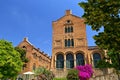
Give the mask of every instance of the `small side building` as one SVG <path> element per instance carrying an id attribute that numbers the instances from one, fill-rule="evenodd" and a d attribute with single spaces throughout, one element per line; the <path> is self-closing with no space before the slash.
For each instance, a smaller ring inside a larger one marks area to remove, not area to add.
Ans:
<path id="1" fill-rule="evenodd" d="M 28 58 L 29 62 L 28 62 L 23 65 L 22 72 L 20 73 L 23 73 L 28 71 L 32 71 L 39 67 L 43 67 L 49 70 L 50 69 L 51 59 L 48 55 L 41 51 L 40 50 L 39 48 L 35 48 L 28 40 L 29 39 L 25 38 L 24 39 L 18 46 L 18 47 L 23 48 L 26 52 L 26 57 Z"/>

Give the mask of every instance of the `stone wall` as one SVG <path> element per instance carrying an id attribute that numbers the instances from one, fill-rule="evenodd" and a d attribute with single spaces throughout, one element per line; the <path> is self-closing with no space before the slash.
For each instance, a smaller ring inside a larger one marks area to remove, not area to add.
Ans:
<path id="1" fill-rule="evenodd" d="M 109 74 L 103 75 L 94 77 L 89 79 L 90 80 L 119 80 L 118 77 L 119 76 L 115 73 L 111 73 Z"/>

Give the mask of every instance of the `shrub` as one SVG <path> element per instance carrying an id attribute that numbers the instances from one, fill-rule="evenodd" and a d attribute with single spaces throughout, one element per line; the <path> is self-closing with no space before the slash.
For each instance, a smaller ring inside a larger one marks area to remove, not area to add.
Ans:
<path id="1" fill-rule="evenodd" d="M 81 80 L 85 80 L 91 77 L 93 74 L 92 66 L 90 65 L 85 65 L 83 66 L 78 66 L 75 68 L 79 71 L 79 75 L 78 75 L 80 79 Z"/>
<path id="2" fill-rule="evenodd" d="M 67 80 L 79 80 L 78 74 L 78 70 L 74 69 L 70 69 L 72 70 L 69 70 L 67 76 Z"/>
<path id="3" fill-rule="evenodd" d="M 38 68 L 34 71 L 36 76 L 37 76 L 37 80 L 53 80 L 54 76 L 52 72 L 48 70 L 43 67 L 40 67 Z"/>

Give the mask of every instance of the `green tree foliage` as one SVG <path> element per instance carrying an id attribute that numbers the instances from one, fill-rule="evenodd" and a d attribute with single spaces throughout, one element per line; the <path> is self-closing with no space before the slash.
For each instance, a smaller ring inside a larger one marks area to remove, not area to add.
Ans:
<path id="1" fill-rule="evenodd" d="M 23 62 L 27 63 L 29 61 L 27 57 L 26 59 L 26 51 L 24 49 L 17 47 L 15 47 L 15 50 L 19 52 L 21 56 L 20 57 L 22 61 Z"/>
<path id="2" fill-rule="evenodd" d="M 12 43 L 4 40 L 0 40 L 0 79 L 6 79 L 16 77 L 21 70 L 22 64 L 23 66 L 21 59 L 20 60 L 20 56 L 19 52 L 16 51 L 13 46 Z"/>
<path id="3" fill-rule="evenodd" d="M 78 4 L 84 9 L 84 13 L 83 18 L 85 18 L 87 24 L 91 26 L 93 30 L 98 31 L 99 31 L 102 26 L 104 29 L 104 31 L 103 32 L 99 32 L 98 35 L 95 35 L 94 38 L 96 40 L 96 44 L 102 49 L 104 49 L 108 51 L 107 54 L 107 58 L 104 59 L 104 63 L 102 60 L 103 65 L 102 63 L 103 66 L 104 64 L 106 68 L 107 67 L 106 65 L 107 63 L 108 67 L 114 67 L 112 68 L 118 69 L 118 64 L 120 67 L 120 60 L 118 56 L 120 55 L 120 1 L 118 0 L 87 0 L 86 2 L 82 2 Z M 105 59 L 110 60 L 111 58 L 112 64 L 108 63 L 110 62 L 105 62 L 107 60 Z"/>
<path id="4" fill-rule="evenodd" d="M 78 70 L 74 69 L 70 69 L 68 72 L 67 76 L 67 80 L 79 80 L 78 74 Z"/>

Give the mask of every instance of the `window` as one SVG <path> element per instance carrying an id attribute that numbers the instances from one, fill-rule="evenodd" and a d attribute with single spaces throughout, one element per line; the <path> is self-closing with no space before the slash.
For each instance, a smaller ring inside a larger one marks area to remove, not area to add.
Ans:
<path id="1" fill-rule="evenodd" d="M 42 59 L 41 55 L 40 57 L 39 55 L 39 61 L 43 60 Z"/>
<path id="2" fill-rule="evenodd" d="M 71 46 L 71 41 L 72 40 L 68 39 L 67 44 L 68 48 L 69 47 Z"/>
<path id="3" fill-rule="evenodd" d="M 36 59 L 37 58 L 37 54 L 35 53 L 33 53 L 33 57 Z"/>
<path id="4" fill-rule="evenodd" d="M 24 63 L 22 67 L 23 71 L 27 66 L 27 64 Z"/>
<path id="5" fill-rule="evenodd" d="M 69 24 L 72 22 L 69 20 L 68 19 L 66 23 Z"/>
<path id="6" fill-rule="evenodd" d="M 65 47 L 67 47 L 67 39 L 65 39 Z"/>
<path id="7" fill-rule="evenodd" d="M 36 68 L 36 64 L 34 62 L 33 66 L 33 70 L 37 69 Z"/>
<path id="8" fill-rule="evenodd" d="M 74 46 L 74 41 L 75 40 L 71 39 L 71 46 Z"/>
<path id="9" fill-rule="evenodd" d="M 71 29 L 72 28 L 68 27 L 68 33 L 71 32 Z"/>
<path id="10" fill-rule="evenodd" d="M 70 31 L 73 32 L 73 27 L 71 26 L 70 30 L 71 29 Z"/>
<path id="11" fill-rule="evenodd" d="M 26 46 L 23 46 L 23 48 L 26 48 Z"/>
<path id="12" fill-rule="evenodd" d="M 73 68 L 74 66 L 74 59 L 72 54 L 70 53 L 69 52 L 66 56 L 66 67 L 69 68 Z"/>
<path id="13" fill-rule="evenodd" d="M 65 40 L 64 44 L 65 42 L 65 47 L 73 47 L 74 45 L 74 39 L 65 39 Z"/>
<path id="14" fill-rule="evenodd" d="M 56 68 L 64 68 L 64 58 L 62 54 L 58 54 L 57 57 L 56 64 Z"/>
<path id="15" fill-rule="evenodd" d="M 97 68 L 97 62 L 102 59 L 101 58 L 101 57 L 99 53 L 94 53 L 93 55 L 94 67 Z"/>
<path id="16" fill-rule="evenodd" d="M 22 47 L 26 52 L 27 48 L 26 46 L 22 46 Z"/>
<path id="17" fill-rule="evenodd" d="M 73 27 L 71 26 L 66 26 L 65 29 L 65 33 L 69 33 L 73 32 Z"/>
<path id="18" fill-rule="evenodd" d="M 65 33 L 69 32 L 67 31 L 67 27 L 65 27 Z"/>
<path id="19" fill-rule="evenodd" d="M 77 53 L 76 56 L 76 65 L 84 65 L 85 64 L 84 59 L 84 55 L 80 53 Z"/>

